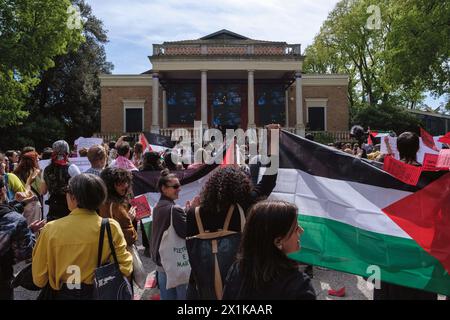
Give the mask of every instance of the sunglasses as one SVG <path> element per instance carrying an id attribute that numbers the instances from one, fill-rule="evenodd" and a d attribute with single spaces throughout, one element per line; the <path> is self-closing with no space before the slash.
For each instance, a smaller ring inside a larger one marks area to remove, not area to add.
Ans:
<path id="1" fill-rule="evenodd" d="M 175 184 L 177 185 L 166 185 L 166 187 L 177 189 L 178 189 L 182 186 L 179 184 Z"/>

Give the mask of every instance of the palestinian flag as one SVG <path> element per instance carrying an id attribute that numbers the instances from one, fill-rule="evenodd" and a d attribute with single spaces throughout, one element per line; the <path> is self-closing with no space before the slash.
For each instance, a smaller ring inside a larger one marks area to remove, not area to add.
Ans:
<path id="1" fill-rule="evenodd" d="M 368 162 L 283 131 L 280 141 L 280 167 L 276 187 L 271 197 L 296 203 L 300 210 L 299 221 L 305 230 L 301 240 L 302 250 L 292 256 L 298 261 L 367 277 L 371 275 L 367 270 L 370 265 L 380 266 L 382 281 L 426 290 L 443 294 L 450 295 L 450 178 L 450 172 L 423 172 L 416 187 L 405 184 Z"/>
<path id="2" fill-rule="evenodd" d="M 370 162 L 283 131 L 280 137 L 280 166 L 276 186 L 270 198 L 287 200 L 299 206 L 299 222 L 306 229 L 301 239 L 302 250 L 291 257 L 299 261 L 340 271 L 368 277 L 368 266 L 375 265 L 380 267 L 382 281 L 450 295 L 450 187 L 450 172 L 422 172 L 418 184 L 414 186 L 403 183 Z M 217 165 L 204 165 L 199 168 L 175 172 L 183 186 L 177 204 L 183 205 L 197 195 Z M 156 188 L 159 172 L 134 172 L 133 186 L 135 195 L 150 192 L 152 196 L 151 205 L 155 205 L 159 198 Z"/>
<path id="3" fill-rule="evenodd" d="M 171 141 L 171 137 L 161 135 L 149 132 L 145 132 L 140 134 L 139 138 L 139 142 L 143 144 L 145 152 L 146 151 L 150 151 L 163 152 L 168 149 L 172 149 L 175 145 L 175 141 Z"/>

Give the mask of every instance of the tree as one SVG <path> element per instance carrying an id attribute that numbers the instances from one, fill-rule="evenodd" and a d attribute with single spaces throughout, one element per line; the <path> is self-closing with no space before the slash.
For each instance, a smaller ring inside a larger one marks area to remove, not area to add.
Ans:
<path id="1" fill-rule="evenodd" d="M 439 95 L 448 92 L 450 78 L 449 69 L 449 46 L 450 30 L 448 17 L 450 16 L 449 1 L 436 0 L 430 1 L 424 0 L 391 1 L 387 0 L 342 0 L 336 5 L 322 26 L 312 45 L 306 49 L 305 72 L 349 73 L 349 100 L 353 115 L 358 113 L 358 108 L 369 106 L 375 107 L 388 106 L 402 106 L 413 109 L 419 107 L 424 98 L 427 90 Z M 369 26 L 370 22 L 375 22 L 375 26 Z"/>
<path id="2" fill-rule="evenodd" d="M 389 66 L 388 71 L 389 80 L 394 83 L 399 83 L 408 88 L 420 83 L 421 87 L 439 96 L 450 92 L 450 0 L 406 0 L 404 1 L 393 1 L 391 5 L 391 13 L 396 18 L 392 20 L 391 29 L 386 39 L 386 45 L 387 49 L 386 62 Z"/>
<path id="3" fill-rule="evenodd" d="M 80 136 L 90 136 L 99 129 L 100 119 L 100 82 L 98 76 L 103 73 L 110 73 L 112 69 L 112 64 L 106 61 L 104 45 L 107 41 L 107 37 L 101 21 L 94 16 L 90 7 L 82 0 L 76 0 L 72 3 L 78 6 L 84 22 L 82 31 L 85 40 L 76 51 L 55 57 L 55 66 L 41 73 L 40 82 L 30 96 L 28 100 L 29 116 L 23 125 L 11 127 L 2 133 L 8 135 L 12 132 L 16 135 L 7 140 L 10 146 L 13 142 L 16 147 L 21 147 L 25 145 L 33 145 L 40 149 L 50 145 L 57 139 L 66 139 L 70 143 Z"/>
<path id="4" fill-rule="evenodd" d="M 2 0 L 0 4 L 0 128 L 17 123 L 28 115 L 28 111 L 24 109 L 26 99 L 31 90 L 39 83 L 39 73 L 54 65 L 53 59 L 56 55 L 60 55 L 77 48 L 82 41 L 81 31 L 67 25 L 69 20 L 68 8 L 71 3 L 67 0 L 46 0 L 42 1 L 28 0 Z"/>

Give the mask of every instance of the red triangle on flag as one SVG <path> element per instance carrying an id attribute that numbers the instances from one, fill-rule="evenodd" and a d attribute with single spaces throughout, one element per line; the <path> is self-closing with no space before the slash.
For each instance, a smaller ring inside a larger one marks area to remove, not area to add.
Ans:
<path id="1" fill-rule="evenodd" d="M 450 189 L 450 174 L 449 172 L 420 190 L 390 205 L 381 210 L 386 214 L 427 252 L 440 261 L 444 268 L 450 273 L 450 203 L 449 199 Z"/>

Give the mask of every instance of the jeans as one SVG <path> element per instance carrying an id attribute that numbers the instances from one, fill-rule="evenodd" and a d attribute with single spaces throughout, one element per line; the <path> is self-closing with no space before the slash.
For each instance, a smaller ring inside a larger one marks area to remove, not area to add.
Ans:
<path id="1" fill-rule="evenodd" d="M 160 299 L 163 300 L 185 300 L 186 298 L 186 294 L 187 284 L 177 286 L 177 287 L 169 289 L 166 289 L 166 287 L 167 277 L 165 272 L 159 272 L 158 270 L 157 275 L 157 279 L 160 290 Z"/>

